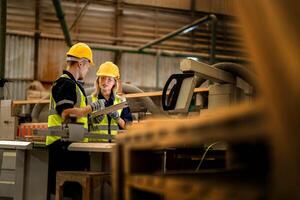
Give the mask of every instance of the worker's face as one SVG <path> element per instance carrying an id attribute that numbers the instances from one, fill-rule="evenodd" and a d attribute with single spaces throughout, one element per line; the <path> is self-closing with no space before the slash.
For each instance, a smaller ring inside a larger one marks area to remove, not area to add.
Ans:
<path id="1" fill-rule="evenodd" d="M 84 78 L 88 72 L 90 64 L 87 60 L 80 60 L 78 63 L 80 71 L 79 75 L 79 79 L 84 79 Z"/>
<path id="2" fill-rule="evenodd" d="M 99 87 L 102 89 L 100 90 L 104 92 L 108 93 L 106 92 L 111 92 L 111 91 L 115 84 L 115 79 L 113 77 L 107 76 L 100 76 L 98 80 Z"/>

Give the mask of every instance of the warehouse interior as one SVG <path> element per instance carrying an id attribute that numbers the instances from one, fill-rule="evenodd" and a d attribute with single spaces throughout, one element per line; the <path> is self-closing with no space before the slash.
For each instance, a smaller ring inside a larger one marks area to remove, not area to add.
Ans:
<path id="1" fill-rule="evenodd" d="M 159 200 L 270 199 L 300 199 L 299 185 L 300 181 L 300 158 L 298 154 L 300 143 L 299 103 L 300 97 L 298 46 L 300 46 L 299 3 L 295 2 L 246 0 L 68 0 L 0 0 L 0 199 L 7 200 L 111 199 L 116 200 Z M 75 86 L 56 96 L 57 85 L 65 74 Z M 104 94 L 109 79 L 115 83 L 108 99 Z M 84 51 L 74 51 L 78 47 L 87 49 L 88 56 L 79 56 Z M 75 90 L 75 102 L 67 102 Z M 50 137 L 57 137 L 53 143 L 47 143 Z M 112 96 L 112 104 L 106 104 Z M 53 129 L 54 121 L 59 128 Z M 105 66 L 109 72 L 103 72 Z"/>

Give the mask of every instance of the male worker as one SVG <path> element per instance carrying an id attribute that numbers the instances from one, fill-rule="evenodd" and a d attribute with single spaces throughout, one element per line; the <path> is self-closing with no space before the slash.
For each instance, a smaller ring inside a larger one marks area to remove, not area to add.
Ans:
<path id="1" fill-rule="evenodd" d="M 53 130 L 54 129 L 62 130 L 62 125 L 63 121 L 61 114 L 66 108 L 81 107 L 85 107 L 87 103 L 86 100 L 86 95 L 83 87 L 79 84 L 78 80 L 84 79 L 91 65 L 94 65 L 92 52 L 89 46 L 83 43 L 77 43 L 70 48 L 66 55 L 67 68 L 63 72 L 63 73 L 53 84 L 51 89 L 48 122 L 48 128 Z M 49 145 L 49 185 L 50 193 L 55 193 L 55 179 L 56 171 L 81 170 L 89 169 L 89 156 L 87 153 L 79 152 L 71 152 L 66 149 L 71 142 L 66 142 L 60 141 L 60 137 L 56 136 L 47 136 L 46 141 L 46 145 Z M 88 129 L 88 120 L 86 116 L 74 118 L 73 121 L 83 124 L 84 128 Z"/>
<path id="2" fill-rule="evenodd" d="M 94 65 L 93 60 L 92 52 L 89 46 L 83 43 L 77 43 L 71 47 L 67 53 L 67 69 L 63 71 L 63 73 L 53 84 L 51 89 L 50 100 L 49 114 L 48 119 L 48 125 L 49 129 L 54 129 L 56 128 L 61 129 L 61 127 L 63 120 L 61 117 L 61 113 L 67 108 L 80 107 L 86 107 L 86 96 L 84 90 L 77 80 L 83 80 L 88 71 L 90 65 Z M 88 124 L 87 117 L 78 117 L 75 122 L 83 123 L 83 125 L 87 130 Z M 48 136 L 46 140 L 46 143 L 48 146 L 60 138 L 56 136 Z"/>

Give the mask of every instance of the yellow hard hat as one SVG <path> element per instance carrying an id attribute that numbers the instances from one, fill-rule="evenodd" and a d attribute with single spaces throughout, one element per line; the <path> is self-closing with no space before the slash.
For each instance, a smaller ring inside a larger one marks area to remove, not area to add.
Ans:
<path id="1" fill-rule="evenodd" d="M 67 53 L 67 56 L 72 56 L 78 58 L 83 58 L 88 59 L 91 64 L 94 65 L 92 51 L 90 47 L 87 44 L 83 43 L 76 43 L 71 47 Z"/>
<path id="2" fill-rule="evenodd" d="M 98 70 L 96 74 L 98 76 L 108 76 L 113 77 L 117 79 L 121 78 L 120 77 L 119 69 L 118 66 L 111 62 L 106 62 L 100 65 Z"/>

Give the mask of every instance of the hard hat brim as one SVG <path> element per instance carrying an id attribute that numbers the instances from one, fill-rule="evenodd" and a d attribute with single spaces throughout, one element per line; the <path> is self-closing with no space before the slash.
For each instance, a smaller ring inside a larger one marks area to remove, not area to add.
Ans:
<path id="1" fill-rule="evenodd" d="M 98 74 L 96 75 L 100 77 L 101 76 L 107 76 L 112 77 L 116 79 L 119 79 L 120 77 L 113 76 L 112 74 L 100 73 L 102 74 Z"/>

